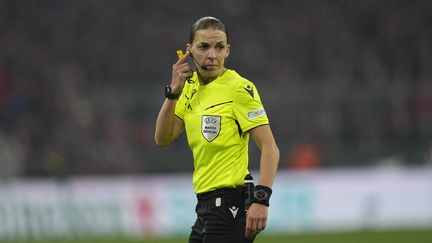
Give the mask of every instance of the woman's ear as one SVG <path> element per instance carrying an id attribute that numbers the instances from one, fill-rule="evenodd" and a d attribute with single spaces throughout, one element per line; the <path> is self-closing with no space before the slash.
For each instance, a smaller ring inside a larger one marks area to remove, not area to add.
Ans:
<path id="1" fill-rule="evenodd" d="M 186 47 L 186 51 L 191 51 L 191 44 L 189 43 L 187 43 Z"/>
<path id="2" fill-rule="evenodd" d="M 226 46 L 227 50 L 226 53 L 225 58 L 229 58 L 228 57 L 230 53 L 230 44 L 227 44 L 227 48 Z"/>

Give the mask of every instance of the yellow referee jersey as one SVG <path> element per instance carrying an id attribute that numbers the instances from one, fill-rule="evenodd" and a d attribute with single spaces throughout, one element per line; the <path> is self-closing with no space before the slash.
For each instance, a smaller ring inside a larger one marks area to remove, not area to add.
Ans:
<path id="1" fill-rule="evenodd" d="M 193 153 L 194 163 L 193 185 L 195 193 L 201 193 L 211 191 L 223 187 L 232 187 L 244 184 L 244 177 L 248 172 L 248 150 L 249 130 L 260 125 L 269 124 L 269 122 L 258 93 L 253 83 L 242 77 L 237 72 L 228 69 L 218 78 L 206 85 L 200 85 L 196 74 L 190 79 L 194 82 L 186 82 L 183 92 L 176 105 L 175 114 L 184 121 L 188 143 Z"/>

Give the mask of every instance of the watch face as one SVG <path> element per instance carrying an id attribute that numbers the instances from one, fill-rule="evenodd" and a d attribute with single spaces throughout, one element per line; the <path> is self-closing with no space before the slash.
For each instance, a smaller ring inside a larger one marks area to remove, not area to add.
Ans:
<path id="1" fill-rule="evenodd" d="M 266 191 L 262 190 L 257 190 L 256 192 L 255 190 L 254 197 L 257 199 L 261 201 L 262 200 L 266 200 L 268 196 L 268 193 Z"/>

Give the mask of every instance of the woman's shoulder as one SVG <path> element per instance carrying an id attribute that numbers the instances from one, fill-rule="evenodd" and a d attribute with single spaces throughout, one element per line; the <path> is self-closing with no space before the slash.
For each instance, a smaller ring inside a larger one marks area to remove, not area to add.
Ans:
<path id="1" fill-rule="evenodd" d="M 233 86 L 237 87 L 242 86 L 252 85 L 253 83 L 249 80 L 241 75 L 236 71 L 231 69 L 227 69 L 226 74 L 227 74 L 227 78 Z"/>
<path id="2" fill-rule="evenodd" d="M 258 98 L 256 87 L 254 83 L 248 79 L 242 76 L 235 71 L 234 70 L 230 70 L 230 75 L 232 75 L 232 78 L 230 79 L 231 83 L 230 82 L 231 87 L 230 87 L 233 92 L 235 99 L 249 100 L 251 97 L 255 99 L 257 96 Z"/>

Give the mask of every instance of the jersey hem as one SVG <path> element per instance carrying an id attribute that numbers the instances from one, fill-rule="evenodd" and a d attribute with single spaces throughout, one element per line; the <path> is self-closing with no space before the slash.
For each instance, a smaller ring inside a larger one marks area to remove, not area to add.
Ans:
<path id="1" fill-rule="evenodd" d="M 243 133 L 249 132 L 251 130 L 258 127 L 266 125 L 270 125 L 270 123 L 263 123 L 265 124 L 260 124 L 256 126 L 251 127 L 245 130 Z"/>

